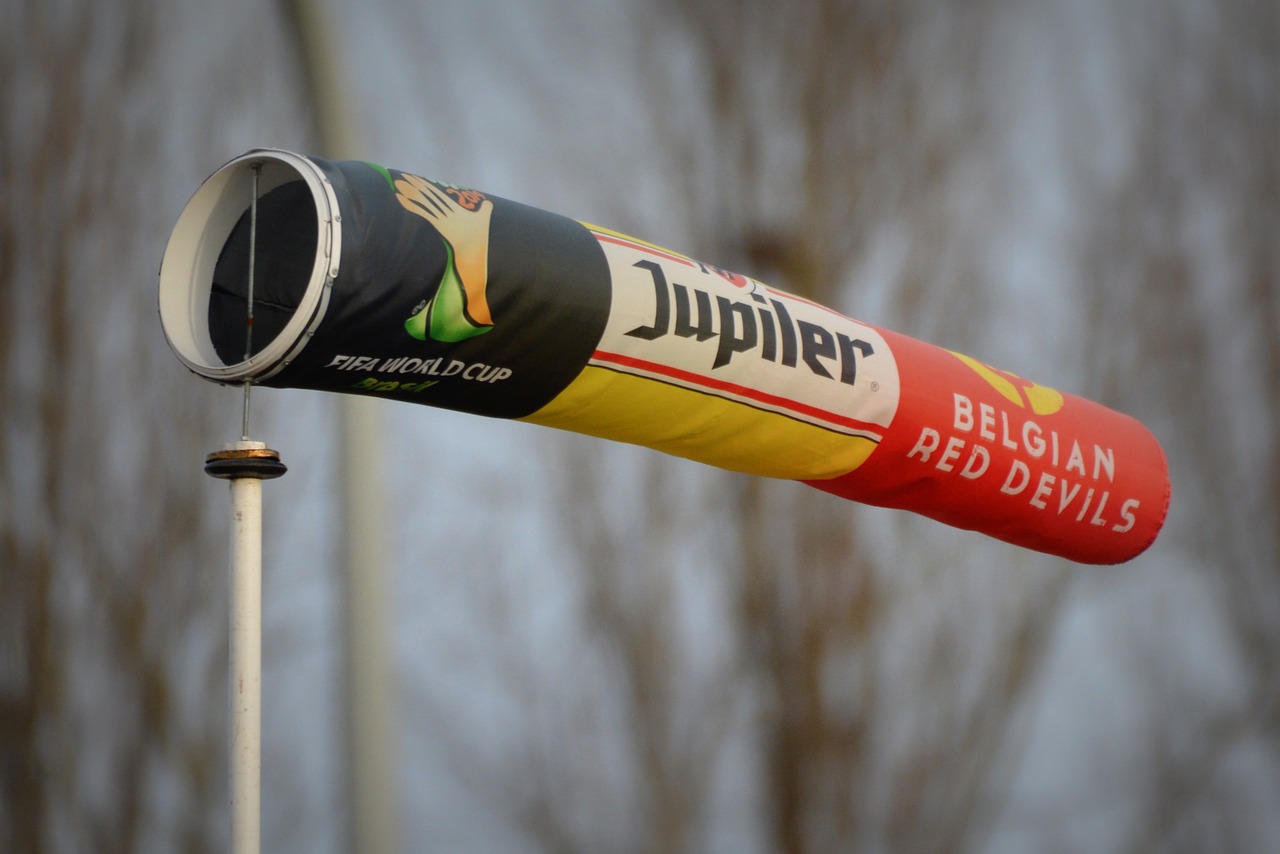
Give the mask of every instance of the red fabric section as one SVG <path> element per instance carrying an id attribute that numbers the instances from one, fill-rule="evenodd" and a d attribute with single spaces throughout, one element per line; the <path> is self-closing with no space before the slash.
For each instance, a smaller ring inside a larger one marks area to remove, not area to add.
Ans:
<path id="1" fill-rule="evenodd" d="M 1054 393 L 1018 377 L 969 362 L 949 351 L 881 329 L 897 360 L 901 386 L 899 408 L 881 444 L 860 468 L 831 480 L 807 482 L 812 486 L 860 502 L 917 512 L 954 526 L 979 531 L 1011 543 L 1083 563 L 1112 564 L 1132 559 L 1151 544 L 1165 520 L 1170 494 L 1167 460 L 1155 437 L 1135 419 L 1079 397 Z"/>

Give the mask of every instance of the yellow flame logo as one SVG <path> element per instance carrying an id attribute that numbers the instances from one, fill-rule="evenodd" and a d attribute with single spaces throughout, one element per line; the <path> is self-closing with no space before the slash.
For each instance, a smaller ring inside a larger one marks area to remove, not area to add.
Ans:
<path id="1" fill-rule="evenodd" d="M 1021 408 L 1028 408 L 1037 415 L 1051 415 L 1061 410 L 1064 404 L 1064 397 L 1060 392 L 1025 379 L 1009 372 L 996 369 L 965 355 L 952 352 L 955 356 L 967 365 L 1004 397 Z"/>

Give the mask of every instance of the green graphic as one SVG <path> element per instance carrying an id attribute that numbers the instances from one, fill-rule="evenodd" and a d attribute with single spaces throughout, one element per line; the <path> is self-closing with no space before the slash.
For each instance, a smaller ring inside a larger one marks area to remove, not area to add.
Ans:
<path id="1" fill-rule="evenodd" d="M 380 174 L 386 181 L 391 190 L 396 190 L 394 180 L 389 170 L 384 166 L 368 161 L 364 161 L 366 165 L 372 168 Z"/>
<path id="2" fill-rule="evenodd" d="M 490 331 L 491 326 L 478 326 L 469 319 L 466 312 L 466 292 L 455 266 L 452 248 L 446 241 L 447 265 L 436 295 L 404 323 L 407 333 L 419 341 L 426 341 L 427 337 L 440 342 L 455 343 Z"/>
<path id="3" fill-rule="evenodd" d="M 398 200 L 405 209 L 429 222 L 442 237 L 446 250 L 446 267 L 435 295 L 418 308 L 404 324 L 408 334 L 416 339 L 455 343 L 489 332 L 493 323 L 486 297 L 489 229 L 493 206 L 489 199 L 476 191 L 435 184 L 419 177 L 406 174 L 394 182 Z"/>

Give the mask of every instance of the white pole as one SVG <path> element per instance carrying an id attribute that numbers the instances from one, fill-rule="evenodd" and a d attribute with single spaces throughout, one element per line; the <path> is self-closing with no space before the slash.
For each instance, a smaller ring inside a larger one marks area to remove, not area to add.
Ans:
<path id="1" fill-rule="evenodd" d="M 213 476 L 230 480 L 232 511 L 230 562 L 231 584 L 229 675 L 230 683 L 230 773 L 231 849 L 235 854 L 258 854 L 260 846 L 261 732 L 262 699 L 261 678 L 262 590 L 262 480 L 281 476 L 286 470 L 277 453 L 260 441 L 240 440 L 207 457 L 205 471 Z"/>
<path id="2" fill-rule="evenodd" d="M 262 484 L 258 478 L 238 477 L 231 480 L 232 515 L 230 659 L 231 698 L 231 774 L 232 850 L 238 854 L 258 854 L 260 841 L 261 697 L 261 538 Z"/>

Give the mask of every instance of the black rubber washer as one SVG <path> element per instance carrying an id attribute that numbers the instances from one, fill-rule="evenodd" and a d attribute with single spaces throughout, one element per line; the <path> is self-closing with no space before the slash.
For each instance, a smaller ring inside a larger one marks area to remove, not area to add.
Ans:
<path id="1" fill-rule="evenodd" d="M 262 456 L 236 456 L 210 455 L 205 464 L 205 472 L 211 476 L 222 479 L 249 478 L 264 479 L 274 479 L 287 473 L 287 467 L 278 457 Z"/>

